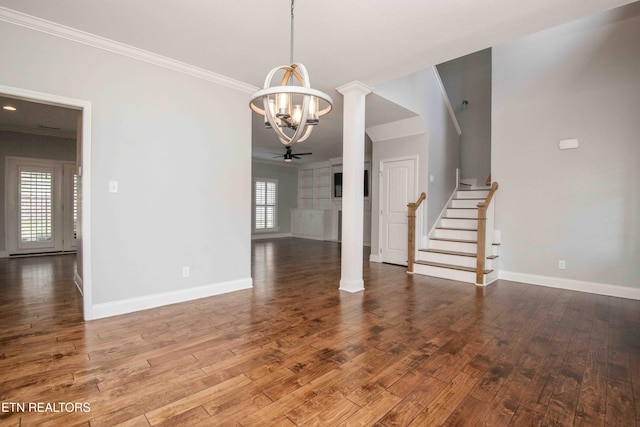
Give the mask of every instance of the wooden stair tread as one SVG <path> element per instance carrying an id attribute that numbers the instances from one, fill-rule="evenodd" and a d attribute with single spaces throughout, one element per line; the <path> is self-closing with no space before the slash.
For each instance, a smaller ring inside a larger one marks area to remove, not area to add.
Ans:
<path id="1" fill-rule="evenodd" d="M 416 264 L 450 269 L 462 271 L 475 273 L 476 269 L 475 268 L 459 266 L 455 265 L 438 263 L 433 262 L 421 261 L 415 261 Z M 494 270 L 484 270 L 484 274 L 489 274 Z"/>
<path id="2" fill-rule="evenodd" d="M 465 189 L 459 189 L 456 191 L 489 191 L 492 189 L 489 187 L 485 187 L 487 188 L 483 188 Z"/>
<path id="3" fill-rule="evenodd" d="M 462 256 L 468 257 L 477 258 L 477 254 L 475 253 L 452 251 L 436 249 L 419 249 L 420 252 L 425 252 L 443 254 L 447 255 Z M 491 255 L 486 257 L 486 259 L 495 259 L 499 257 L 498 255 Z"/>
<path id="4" fill-rule="evenodd" d="M 466 228 L 446 227 L 436 227 L 436 229 L 444 230 L 448 230 L 467 231 L 473 231 L 477 232 L 478 231 L 477 227 L 476 229 Z"/>
<path id="5" fill-rule="evenodd" d="M 455 239 L 445 238 L 435 237 L 431 237 L 430 240 L 448 241 L 460 243 L 470 243 L 477 244 L 477 240 L 467 240 Z"/>
<path id="6" fill-rule="evenodd" d="M 477 221 L 477 218 L 473 218 L 457 217 L 452 217 L 444 216 L 440 218 L 443 219 L 453 219 L 468 220 L 472 220 Z M 452 208 L 447 208 L 450 209 Z"/>
<path id="7" fill-rule="evenodd" d="M 435 249 L 419 249 L 420 252 L 424 252 L 437 253 L 442 254 L 459 256 L 472 257 L 477 257 L 477 254 L 473 253 L 463 252 L 451 251 Z"/>

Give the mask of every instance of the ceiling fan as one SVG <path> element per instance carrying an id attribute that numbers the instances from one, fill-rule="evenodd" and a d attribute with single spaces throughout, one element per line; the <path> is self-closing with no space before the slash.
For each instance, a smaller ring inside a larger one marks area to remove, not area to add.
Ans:
<path id="1" fill-rule="evenodd" d="M 288 147 L 287 145 L 285 154 L 283 155 L 278 154 L 277 156 L 274 156 L 274 158 L 283 157 L 285 162 L 292 162 L 293 159 L 299 159 L 301 158 L 297 156 L 310 155 L 313 153 L 292 153 L 292 149 L 289 145 Z"/>

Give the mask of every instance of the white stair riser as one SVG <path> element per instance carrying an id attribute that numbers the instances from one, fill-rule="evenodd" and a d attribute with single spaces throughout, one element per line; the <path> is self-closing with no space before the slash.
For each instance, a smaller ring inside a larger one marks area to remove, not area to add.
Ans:
<path id="1" fill-rule="evenodd" d="M 454 199 L 450 201 L 450 203 L 449 207 L 458 208 L 477 208 L 477 206 L 480 201 L 481 200 L 468 200 Z"/>
<path id="2" fill-rule="evenodd" d="M 477 219 L 478 214 L 478 210 L 476 209 L 447 209 L 446 212 L 446 216 L 452 216 L 452 217 Z"/>
<path id="3" fill-rule="evenodd" d="M 442 278 L 464 282 L 469 283 L 475 283 L 475 273 L 432 266 L 423 265 L 419 264 L 414 264 L 414 273 L 429 276 Z"/>
<path id="4" fill-rule="evenodd" d="M 488 195 L 489 191 L 487 190 L 483 190 L 481 191 L 457 191 L 456 194 L 456 198 L 460 199 L 477 198 L 482 198 L 486 199 Z"/>
<path id="5" fill-rule="evenodd" d="M 448 229 L 435 229 L 433 238 L 434 237 L 444 238 L 448 239 L 471 240 L 477 240 L 477 231 L 456 230 Z"/>
<path id="6" fill-rule="evenodd" d="M 465 267 L 469 267 L 474 268 L 476 264 L 476 257 L 471 257 L 455 255 L 438 253 L 430 252 L 420 252 L 419 257 L 420 261 L 425 261 L 437 263 L 453 265 Z"/>
<path id="7" fill-rule="evenodd" d="M 457 219 L 443 218 L 440 223 L 440 227 L 455 228 L 464 228 L 477 229 L 477 225 L 478 223 L 477 219 Z"/>
<path id="8" fill-rule="evenodd" d="M 429 248 L 433 249 L 437 249 L 450 251 L 472 253 L 476 253 L 477 247 L 476 243 L 467 243 L 457 242 L 438 240 L 429 240 Z"/>
<path id="9" fill-rule="evenodd" d="M 445 264 L 454 265 L 464 267 L 476 268 L 477 258 L 475 257 L 464 256 L 420 251 L 419 254 L 419 260 L 424 261 Z M 485 259 L 485 270 L 489 269 L 493 269 L 493 259 Z"/>

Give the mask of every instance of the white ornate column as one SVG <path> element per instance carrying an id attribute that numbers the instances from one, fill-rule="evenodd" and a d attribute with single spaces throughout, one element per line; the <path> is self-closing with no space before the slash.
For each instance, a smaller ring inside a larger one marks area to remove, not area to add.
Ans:
<path id="1" fill-rule="evenodd" d="M 363 271 L 363 233 L 364 199 L 363 189 L 365 152 L 364 144 L 365 126 L 365 98 L 373 89 L 359 82 L 355 81 L 337 88 L 344 98 L 343 129 L 343 146 L 342 241 L 341 277 L 339 289 L 348 292 L 358 292 L 364 290 Z"/>

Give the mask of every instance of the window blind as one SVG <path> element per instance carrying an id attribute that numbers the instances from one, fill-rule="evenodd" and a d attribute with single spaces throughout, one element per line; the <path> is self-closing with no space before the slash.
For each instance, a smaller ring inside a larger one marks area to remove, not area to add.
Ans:
<path id="1" fill-rule="evenodd" d="M 20 171 L 20 233 L 22 242 L 43 242 L 52 240 L 52 174 L 48 172 Z"/>
<path id="2" fill-rule="evenodd" d="M 255 180 L 255 227 L 257 230 L 262 229 L 272 229 L 276 227 L 277 221 L 277 183 L 270 181 L 263 181 Z"/>

